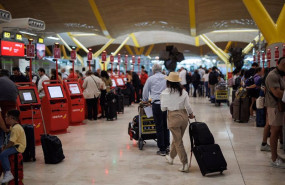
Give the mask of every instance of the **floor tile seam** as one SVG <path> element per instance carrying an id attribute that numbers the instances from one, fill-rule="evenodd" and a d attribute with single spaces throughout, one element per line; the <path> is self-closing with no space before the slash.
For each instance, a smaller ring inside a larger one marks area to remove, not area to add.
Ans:
<path id="1" fill-rule="evenodd" d="M 240 173 L 243 180 L 244 185 L 246 185 L 246 183 L 242 172 L 241 167 L 238 160 L 235 150 L 234 146 L 233 145 L 232 138 L 231 138 L 229 133 L 228 126 L 226 123 L 224 123 L 226 128 L 228 137 L 231 144 L 232 149 L 235 157 L 236 159 L 237 164 L 239 168 Z M 226 121 L 226 119 L 223 113 L 222 114 L 222 110 L 223 109 L 219 108 L 219 112 L 222 116 L 223 120 Z"/>

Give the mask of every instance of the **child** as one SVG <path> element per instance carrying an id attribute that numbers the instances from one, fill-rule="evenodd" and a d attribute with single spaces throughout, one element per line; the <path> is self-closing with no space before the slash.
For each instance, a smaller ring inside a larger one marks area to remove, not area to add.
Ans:
<path id="1" fill-rule="evenodd" d="M 1 183 L 6 183 L 14 179 L 13 174 L 12 176 L 9 160 L 9 156 L 15 154 L 19 152 L 22 153 L 25 151 L 26 145 L 26 138 L 25 133 L 22 127 L 19 123 L 19 118 L 20 112 L 17 110 L 11 110 L 7 112 L 6 119 L 6 124 L 10 126 L 10 129 L 11 133 L 10 138 L 8 144 L 3 146 L 2 148 L 2 152 L 0 154 L 0 159 L 4 173 L 4 177 Z"/>

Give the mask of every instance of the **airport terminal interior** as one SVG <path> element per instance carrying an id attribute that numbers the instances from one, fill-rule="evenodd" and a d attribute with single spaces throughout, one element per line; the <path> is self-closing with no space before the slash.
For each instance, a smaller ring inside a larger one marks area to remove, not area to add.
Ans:
<path id="1" fill-rule="evenodd" d="M 0 0 L 0 145 L 3 146 L 0 155 L 0 183 L 12 185 L 85 185 L 89 184 L 108 185 L 118 184 L 133 185 L 184 185 L 188 184 L 195 185 L 285 185 L 284 177 L 285 169 L 285 121 L 283 111 L 279 106 L 285 99 L 283 76 L 285 72 L 285 0 L 146 0 L 142 1 L 124 0 Z M 273 75 L 278 75 L 279 82 L 274 81 Z M 179 153 L 173 160 L 173 154 Z"/>

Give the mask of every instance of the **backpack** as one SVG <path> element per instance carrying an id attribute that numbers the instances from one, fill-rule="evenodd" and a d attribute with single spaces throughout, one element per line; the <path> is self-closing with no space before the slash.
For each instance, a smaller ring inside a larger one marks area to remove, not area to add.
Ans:
<path id="1" fill-rule="evenodd" d="M 217 72 L 211 72 L 209 75 L 209 83 L 210 85 L 214 85 L 218 83 L 218 76 Z"/>
<path id="2" fill-rule="evenodd" d="M 186 83 L 189 84 L 192 82 L 192 78 L 190 74 L 188 73 L 186 73 Z"/>

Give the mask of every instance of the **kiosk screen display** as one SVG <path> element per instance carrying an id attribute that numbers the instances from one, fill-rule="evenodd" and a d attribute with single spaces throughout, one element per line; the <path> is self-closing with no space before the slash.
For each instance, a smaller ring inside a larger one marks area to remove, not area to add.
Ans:
<path id="1" fill-rule="evenodd" d="M 69 87 L 71 94 L 80 94 L 80 90 L 78 86 L 78 84 L 69 84 Z"/>
<path id="2" fill-rule="evenodd" d="M 124 78 L 124 81 L 127 82 L 127 78 Z"/>
<path id="3" fill-rule="evenodd" d="M 48 89 L 49 93 L 51 98 L 63 98 L 63 94 L 62 90 L 60 86 L 49 86 Z"/>
<path id="4" fill-rule="evenodd" d="M 19 96 L 21 104 L 27 104 L 38 103 L 34 89 L 20 89 L 19 92 Z"/>
<path id="5" fill-rule="evenodd" d="M 121 78 L 117 78 L 118 87 L 119 86 L 124 86 L 125 85 L 123 79 Z"/>
<path id="6" fill-rule="evenodd" d="M 116 83 L 114 79 L 112 79 L 112 87 L 116 87 Z"/>

